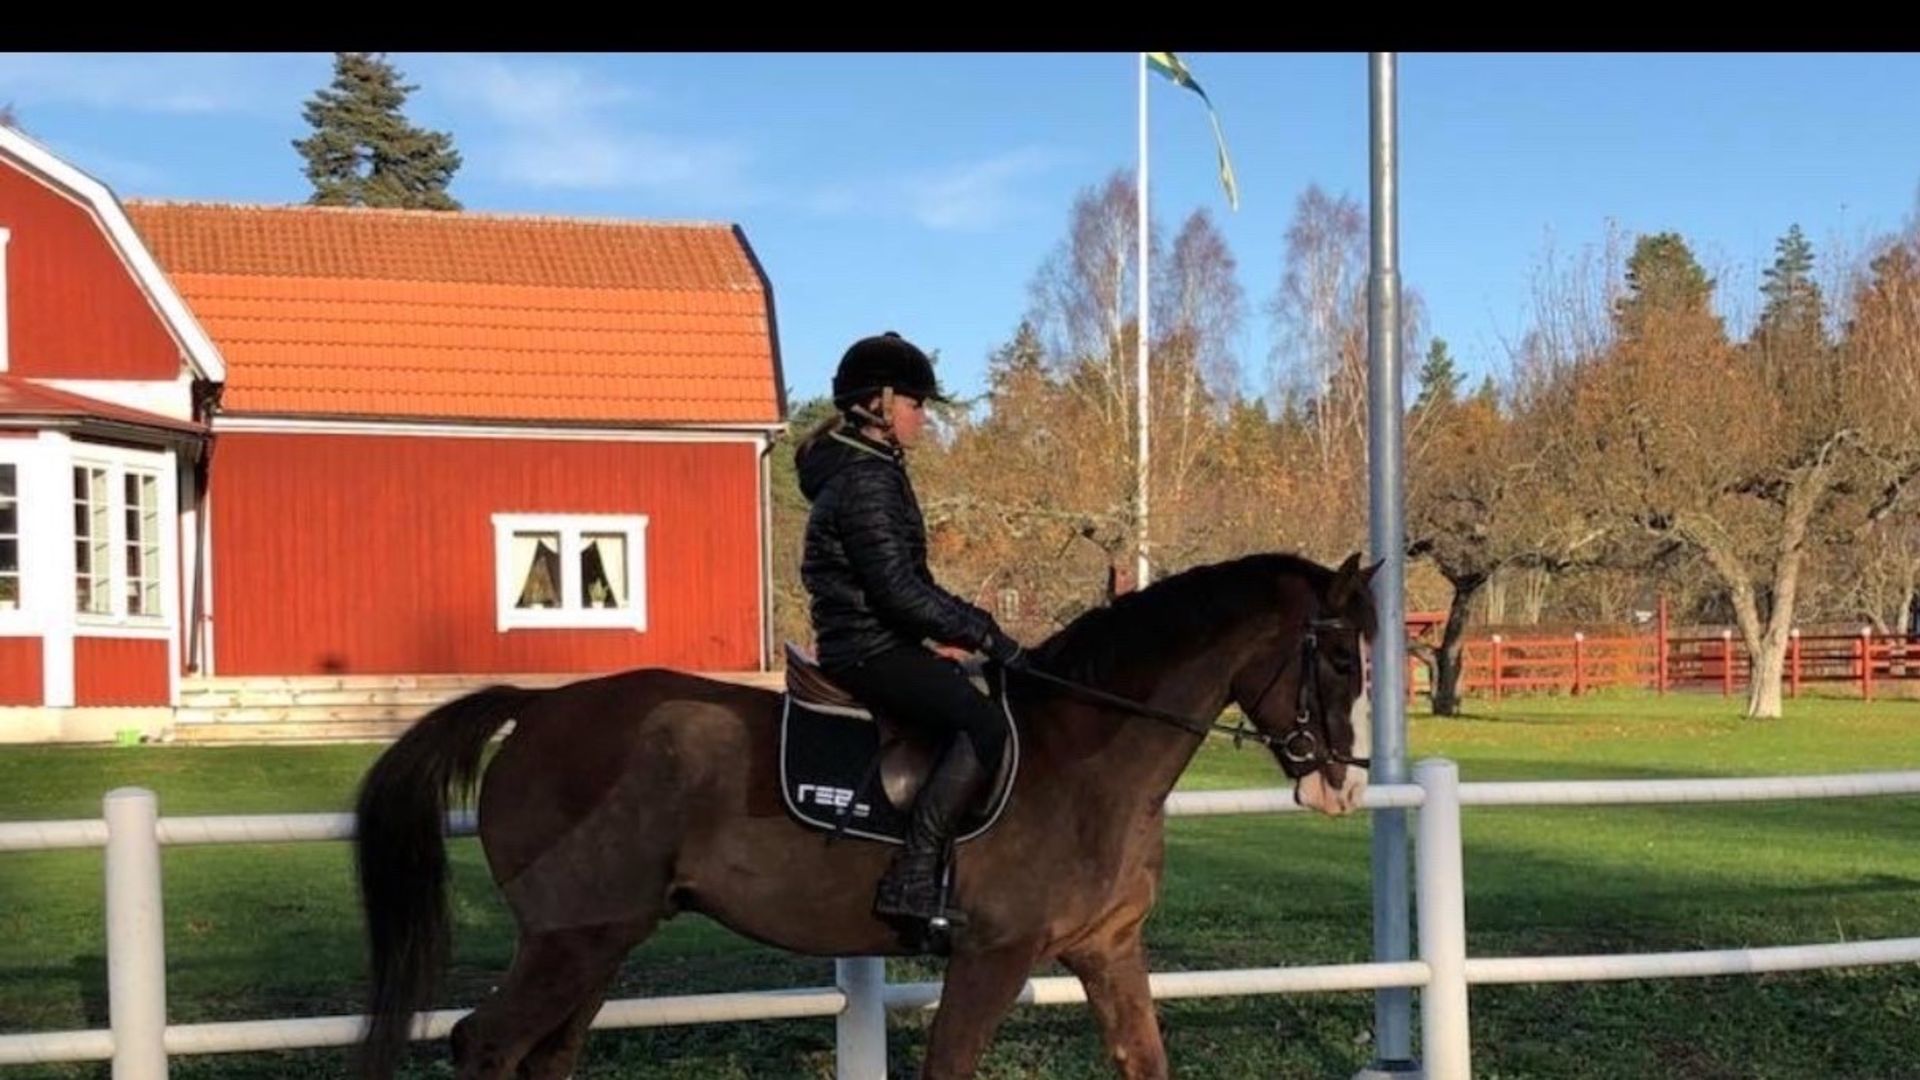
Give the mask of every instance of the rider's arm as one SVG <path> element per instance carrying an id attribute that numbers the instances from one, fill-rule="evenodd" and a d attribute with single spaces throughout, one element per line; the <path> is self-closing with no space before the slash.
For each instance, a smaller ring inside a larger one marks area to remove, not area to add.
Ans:
<path id="1" fill-rule="evenodd" d="M 1002 659 L 1017 647 L 986 612 L 963 601 L 921 575 L 913 558 L 907 530 L 908 513 L 900 478 L 884 468 L 860 468 L 852 470 L 839 481 L 850 486 L 839 501 L 840 531 L 847 555 L 876 611 L 914 633 L 937 642 L 960 644 Z"/>

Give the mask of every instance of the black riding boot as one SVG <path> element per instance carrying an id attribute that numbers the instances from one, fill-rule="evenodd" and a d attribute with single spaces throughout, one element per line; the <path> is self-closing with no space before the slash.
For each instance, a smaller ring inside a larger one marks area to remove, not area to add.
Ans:
<path id="1" fill-rule="evenodd" d="M 965 921 L 958 913 L 943 909 L 941 891 L 944 858 L 962 818 L 988 778 L 968 735 L 956 732 L 937 767 L 922 787 L 912 813 L 905 846 L 897 852 L 877 891 L 874 913 L 885 920 L 925 924 L 937 939 L 948 927 L 956 928 Z"/>

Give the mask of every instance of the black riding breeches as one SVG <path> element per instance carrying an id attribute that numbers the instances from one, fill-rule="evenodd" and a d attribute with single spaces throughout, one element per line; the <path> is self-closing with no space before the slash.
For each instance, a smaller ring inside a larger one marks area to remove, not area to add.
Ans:
<path id="1" fill-rule="evenodd" d="M 990 776 L 998 768 L 1006 734 L 1006 719 L 998 705 L 974 687 L 959 664 L 921 647 L 901 647 L 852 665 L 834 667 L 826 673 L 865 705 L 915 729 L 965 733 L 971 739 L 976 755 Z"/>

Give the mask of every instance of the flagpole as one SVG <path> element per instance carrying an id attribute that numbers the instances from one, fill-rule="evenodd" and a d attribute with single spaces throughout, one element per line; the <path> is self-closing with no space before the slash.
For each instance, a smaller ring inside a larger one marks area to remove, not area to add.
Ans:
<path id="1" fill-rule="evenodd" d="M 1137 397 L 1136 518 L 1138 531 L 1137 546 L 1136 589 L 1143 588 L 1149 583 L 1148 480 L 1150 472 L 1149 445 L 1149 396 L 1148 345 L 1150 334 L 1149 294 L 1148 179 L 1148 69 L 1146 53 L 1141 51 L 1138 58 L 1137 268 L 1137 329 L 1136 356 L 1137 370 L 1136 393 Z"/>
<path id="2" fill-rule="evenodd" d="M 1401 307 L 1399 256 L 1397 117 L 1397 53 L 1369 55 L 1371 232 L 1369 291 L 1369 438 L 1370 544 L 1372 555 L 1384 563 L 1372 582 L 1379 627 L 1372 649 L 1372 780 L 1384 784 L 1408 783 L 1406 735 L 1405 564 Z M 1371 815 L 1375 961 L 1398 962 L 1411 958 L 1409 850 L 1406 810 L 1380 810 Z M 1411 994 L 1405 987 L 1376 990 L 1374 1061 L 1361 1077 L 1403 1076 L 1420 1071 L 1412 1053 Z"/>

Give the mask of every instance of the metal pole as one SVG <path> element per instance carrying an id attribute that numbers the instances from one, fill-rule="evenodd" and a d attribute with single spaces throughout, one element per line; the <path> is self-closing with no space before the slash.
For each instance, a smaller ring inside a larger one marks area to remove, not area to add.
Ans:
<path id="1" fill-rule="evenodd" d="M 1405 696 L 1406 661 L 1404 600 L 1405 548 L 1403 480 L 1401 307 L 1398 250 L 1395 53 L 1374 53 L 1369 56 L 1371 131 L 1371 250 L 1369 288 L 1369 411 L 1370 545 L 1373 557 L 1384 562 L 1372 581 L 1380 631 L 1373 644 L 1373 781 L 1393 785 L 1407 782 Z M 1402 962 L 1411 956 L 1406 811 L 1390 810 L 1373 814 L 1374 955 L 1377 962 Z M 1411 995 L 1405 987 L 1377 991 L 1374 1074 L 1412 1072 Z"/>
<path id="2" fill-rule="evenodd" d="M 1149 583 L 1148 482 L 1150 471 L 1149 444 L 1149 376 L 1148 359 L 1150 331 L 1149 291 L 1148 132 L 1147 121 L 1148 95 L 1148 72 L 1146 53 L 1139 53 L 1137 239 L 1137 359 L 1136 408 L 1137 440 L 1136 476 L 1137 561 L 1135 589 L 1142 589 Z"/>
<path id="3" fill-rule="evenodd" d="M 836 1022 L 836 1080 L 887 1080 L 886 1018 L 884 994 L 886 982 L 884 960 L 878 956 L 835 959 L 836 984 L 845 995 L 846 1003 Z"/>
<path id="4" fill-rule="evenodd" d="M 153 791 L 137 788 L 120 788 L 107 793 L 102 804 L 108 835 L 105 853 L 106 923 L 110 1026 L 113 1035 L 112 1080 L 165 1080 L 169 1073 L 164 1042 L 166 1007 L 160 852 L 157 830 L 157 802 Z"/>
<path id="5" fill-rule="evenodd" d="M 1451 760 L 1423 760 L 1417 768 L 1417 780 L 1426 796 L 1418 817 L 1418 918 L 1421 959 L 1428 964 L 1430 979 L 1421 992 L 1424 1075 L 1427 1080 L 1470 1080 L 1470 1036 L 1458 769 Z"/>

